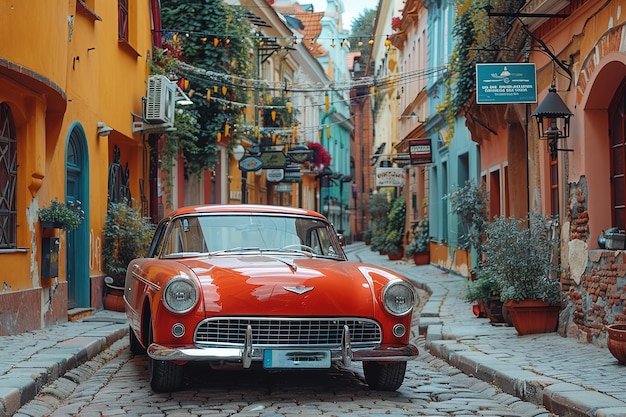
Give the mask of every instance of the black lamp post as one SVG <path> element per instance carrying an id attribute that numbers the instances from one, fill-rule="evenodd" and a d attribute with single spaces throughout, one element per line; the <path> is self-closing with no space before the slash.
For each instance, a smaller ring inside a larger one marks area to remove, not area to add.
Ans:
<path id="1" fill-rule="evenodd" d="M 558 139 L 564 139 L 569 137 L 570 118 L 573 114 L 561 98 L 557 93 L 554 84 L 550 88 L 548 94 L 531 115 L 536 118 L 539 139 L 548 139 L 550 155 L 553 161 L 557 156 L 557 151 L 572 151 L 569 149 L 559 149 L 557 146 Z M 548 125 L 546 129 L 545 125 Z"/>

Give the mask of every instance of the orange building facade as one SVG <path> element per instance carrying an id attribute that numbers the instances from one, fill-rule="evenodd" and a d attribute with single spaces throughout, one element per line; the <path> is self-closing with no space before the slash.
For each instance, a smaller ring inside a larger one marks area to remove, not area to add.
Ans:
<path id="1" fill-rule="evenodd" d="M 112 183 L 140 205 L 149 169 L 143 135 L 133 132 L 133 114 L 142 115 L 142 98 L 145 94 L 152 48 L 153 16 L 159 16 L 158 2 L 131 0 L 108 2 L 93 0 L 72 0 L 65 3 L 25 0 L 18 2 L 1 2 L 0 7 L 0 33 L 5 40 L 0 46 L 0 259 L 2 266 L 0 300 L 0 335 L 14 334 L 69 320 L 68 313 L 74 308 L 102 308 L 103 268 L 101 257 L 102 231 Z M 86 215 L 80 227 L 73 231 L 42 228 L 37 211 L 55 199 L 64 202 L 79 202 Z"/>

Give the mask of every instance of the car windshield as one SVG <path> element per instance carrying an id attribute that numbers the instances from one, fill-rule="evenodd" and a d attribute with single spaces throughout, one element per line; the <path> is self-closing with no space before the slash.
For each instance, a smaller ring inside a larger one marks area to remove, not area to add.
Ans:
<path id="1" fill-rule="evenodd" d="M 240 253 L 278 252 L 309 256 L 319 256 L 343 259 L 343 253 L 333 229 L 326 221 L 312 217 L 253 214 L 229 214 L 227 215 L 192 215 L 174 218 L 170 223 L 166 233 L 161 236 L 162 242 L 158 246 L 162 248 L 161 256 L 171 258 L 207 254 L 216 255 Z"/>

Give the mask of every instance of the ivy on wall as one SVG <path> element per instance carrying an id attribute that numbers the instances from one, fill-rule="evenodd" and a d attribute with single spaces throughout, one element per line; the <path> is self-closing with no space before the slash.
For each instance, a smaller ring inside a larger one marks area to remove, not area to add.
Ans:
<path id="1" fill-rule="evenodd" d="M 515 18 L 505 17 L 489 17 L 484 7 L 490 5 L 494 12 L 511 13 L 517 12 L 524 5 L 524 1 L 516 0 L 512 1 L 502 0 L 459 0 L 456 4 L 457 13 L 453 27 L 452 34 L 455 44 L 444 80 L 445 93 L 443 101 L 437 106 L 437 110 L 447 121 L 449 128 L 446 145 L 453 139 L 455 122 L 461 110 L 474 98 L 476 85 L 475 72 L 476 63 L 498 61 L 501 57 L 500 51 L 506 48 L 506 38 L 512 26 L 511 22 Z"/>

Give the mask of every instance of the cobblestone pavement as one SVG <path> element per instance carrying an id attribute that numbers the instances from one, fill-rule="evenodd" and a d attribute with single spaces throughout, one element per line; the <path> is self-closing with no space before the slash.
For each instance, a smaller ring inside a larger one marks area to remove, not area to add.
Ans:
<path id="1" fill-rule="evenodd" d="M 15 417 L 62 417 L 143 416 L 148 417 L 167 416 L 171 417 L 186 416 L 255 416 L 278 417 L 303 416 L 352 416 L 356 417 L 409 416 L 466 416 L 547 417 L 552 415 L 542 408 L 505 393 L 490 384 L 464 374 L 442 360 L 431 356 L 424 347 L 424 339 L 420 338 L 416 341 L 422 353 L 418 359 L 410 363 L 404 385 L 396 392 L 371 391 L 364 382 L 360 366 L 322 371 L 284 373 L 270 373 L 263 371 L 213 371 L 197 364 L 186 369 L 185 390 L 169 394 L 159 394 L 151 392 L 148 382 L 147 358 L 143 356 L 133 357 L 121 340 L 104 354 L 115 356 L 103 363 L 97 359 L 87 363 L 67 377 L 62 378 L 48 387 L 35 399 L 16 412 Z"/>

